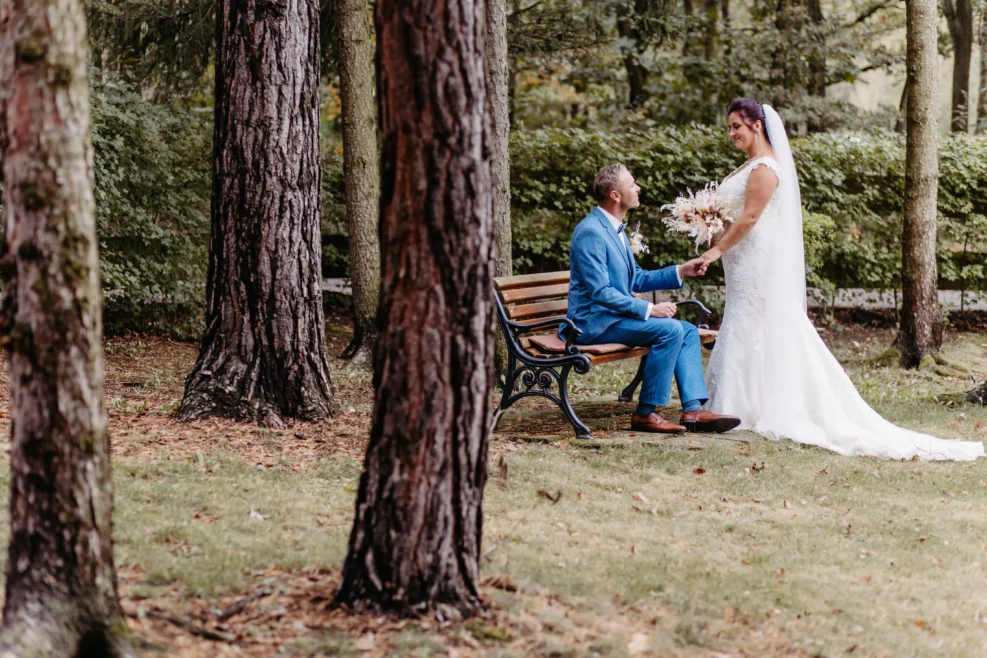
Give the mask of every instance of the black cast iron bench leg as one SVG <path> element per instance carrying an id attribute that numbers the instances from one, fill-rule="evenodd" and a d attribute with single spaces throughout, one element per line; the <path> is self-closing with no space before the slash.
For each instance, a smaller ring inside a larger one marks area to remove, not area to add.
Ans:
<path id="1" fill-rule="evenodd" d="M 637 371 L 632 381 L 621 392 L 618 397 L 618 400 L 624 402 L 632 401 L 636 390 L 643 380 L 644 373 L 646 365 L 647 355 L 641 357 Z"/>
<path id="2" fill-rule="evenodd" d="M 503 413 L 515 402 L 525 397 L 537 396 L 551 400 L 558 406 L 572 426 L 577 437 L 581 439 L 592 439 L 592 432 L 579 418 L 572 406 L 569 398 L 567 381 L 574 364 L 570 364 L 554 367 L 542 367 L 535 371 L 527 364 L 519 368 L 514 353 L 509 353 L 502 398 L 494 419 L 494 427 L 496 427 Z M 514 394 L 514 387 L 520 377 L 525 390 Z M 560 393 L 554 396 L 548 389 L 557 384 Z"/>

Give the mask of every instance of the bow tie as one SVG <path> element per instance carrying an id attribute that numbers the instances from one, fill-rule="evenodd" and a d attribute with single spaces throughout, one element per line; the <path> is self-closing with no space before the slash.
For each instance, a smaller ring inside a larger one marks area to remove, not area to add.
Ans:
<path id="1" fill-rule="evenodd" d="M 621 223 L 617 229 L 616 229 L 618 234 L 623 233 L 627 225 L 626 223 Z"/>

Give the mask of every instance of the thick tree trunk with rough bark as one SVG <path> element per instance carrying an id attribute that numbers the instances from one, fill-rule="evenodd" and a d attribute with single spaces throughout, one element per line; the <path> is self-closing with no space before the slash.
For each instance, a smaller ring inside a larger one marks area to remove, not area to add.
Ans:
<path id="1" fill-rule="evenodd" d="M 348 249 L 354 318 L 354 336 L 342 356 L 356 363 L 371 363 L 376 336 L 376 315 L 380 282 L 380 247 L 378 235 L 379 189 L 379 153 L 377 135 L 377 119 L 374 95 L 374 51 L 371 22 L 372 3 L 367 0 L 340 0 L 337 15 L 337 41 L 339 45 L 339 71 L 342 108 Z"/>
<path id="2" fill-rule="evenodd" d="M 936 29 L 937 7 L 935 0 L 914 0 L 907 3 L 907 63 L 908 79 L 905 202 L 904 215 L 902 281 L 903 296 L 900 327 L 894 344 L 900 352 L 902 367 L 917 367 L 925 356 L 936 353 L 941 349 L 945 322 L 943 310 L 938 300 L 936 252 L 936 224 L 938 173 L 938 132 L 937 109 L 938 62 Z"/>
<path id="3" fill-rule="evenodd" d="M 980 49 L 980 59 L 979 82 L 976 128 L 977 132 L 982 132 L 987 131 L 987 2 L 983 2 L 983 10 L 980 21 L 980 29 L 978 38 Z"/>
<path id="4" fill-rule="evenodd" d="M 951 116 L 950 132 L 969 132 L 969 110 L 970 106 L 969 85 L 974 30 L 972 0 L 944 0 L 944 9 L 954 50 L 954 59 L 952 83 Z"/>
<path id="5" fill-rule="evenodd" d="M 383 255 L 379 334 L 374 368 L 375 402 L 371 435 L 356 502 L 356 513 L 336 602 L 359 609 L 381 609 L 404 613 L 474 614 L 481 607 L 478 576 L 492 381 L 493 342 L 491 338 L 494 208 L 484 63 L 485 15 L 477 0 L 382 0 L 377 4 L 378 83 L 382 148 L 381 238 Z"/>
<path id="6" fill-rule="evenodd" d="M 486 0 L 486 72 L 487 95 L 489 99 L 491 124 L 490 147 L 494 202 L 495 277 L 509 276 L 513 274 L 512 249 L 509 138 L 508 53 L 507 38 L 507 0 Z M 496 331 L 496 323 L 494 329 L 496 337 L 495 370 L 498 380 L 506 368 L 507 354 L 506 344 Z"/>
<path id="7" fill-rule="evenodd" d="M 0 326 L 9 361 L 12 416 L 10 464 L 10 532 L 0 656 L 134 656 L 118 601 L 111 532 L 113 503 L 103 391 L 101 298 L 96 236 L 85 17 L 81 0 L 0 0 L 0 112 L 6 135 L 2 174 L 5 197 L 5 287 Z"/>
<path id="8" fill-rule="evenodd" d="M 318 83 L 319 74 L 318 0 L 220 0 L 217 5 L 217 42 L 211 243 L 207 282 L 206 327 L 197 363 L 189 376 L 178 417 L 184 420 L 220 416 L 281 427 L 283 416 L 307 419 L 324 417 L 331 412 L 332 390 L 325 355 L 321 284 L 320 180 Z"/>

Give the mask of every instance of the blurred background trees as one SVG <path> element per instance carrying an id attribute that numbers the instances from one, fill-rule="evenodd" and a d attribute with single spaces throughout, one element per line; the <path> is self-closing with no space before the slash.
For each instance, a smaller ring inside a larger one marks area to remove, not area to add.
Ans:
<path id="1" fill-rule="evenodd" d="M 741 159 L 722 135 L 722 109 L 735 95 L 751 96 L 777 106 L 792 132 L 804 182 L 804 205 L 821 223 L 812 284 L 828 292 L 839 287 L 895 288 L 900 285 L 905 139 L 893 131 L 904 130 L 905 4 L 904 0 L 505 0 L 507 96 L 510 148 L 511 265 L 517 274 L 566 267 L 568 232 L 592 203 L 588 189 L 595 167 L 623 158 L 643 182 L 645 206 L 635 216 L 651 245 L 652 265 L 689 255 L 689 246 L 661 229 L 658 208 L 683 189 L 722 177 Z M 201 329 L 209 212 L 215 9 L 214 0 L 88 0 L 92 54 L 91 76 L 99 231 L 109 333 L 135 328 L 196 337 Z M 940 173 L 937 253 L 940 285 L 972 292 L 987 290 L 984 266 L 987 184 L 986 143 L 980 132 L 987 123 L 987 70 L 979 64 L 987 43 L 987 0 L 950 0 L 939 7 L 937 46 L 940 56 Z M 339 0 L 321 0 L 322 273 L 326 278 L 351 276 L 347 205 L 340 68 Z"/>

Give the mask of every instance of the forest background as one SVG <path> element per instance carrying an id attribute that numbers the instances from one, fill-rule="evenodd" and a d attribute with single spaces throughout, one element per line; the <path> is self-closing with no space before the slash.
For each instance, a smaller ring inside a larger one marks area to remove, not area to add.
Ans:
<path id="1" fill-rule="evenodd" d="M 659 207 L 682 192 L 721 178 L 743 159 L 724 138 L 722 110 L 732 97 L 747 95 L 779 107 L 791 130 L 802 183 L 811 284 L 829 299 L 838 288 L 896 289 L 900 283 L 904 158 L 901 88 L 904 80 L 904 1 L 878 0 L 864 4 L 840 0 L 510 0 L 508 20 L 511 192 L 514 273 L 567 269 L 569 234 L 592 205 L 589 184 L 598 168 L 612 161 L 626 162 L 641 183 L 643 207 L 633 215 L 651 248 L 641 263 L 647 267 L 685 258 L 692 250 L 685 240 L 662 229 Z M 211 182 L 213 3 L 208 0 L 90 0 L 88 7 L 93 54 L 91 75 L 99 236 L 108 333 L 147 331 L 197 339 L 202 320 Z M 975 292 L 987 290 L 987 136 L 987 90 L 978 62 L 985 47 L 986 2 L 946 0 L 940 27 L 941 79 L 954 93 L 940 93 L 943 110 L 939 195 L 938 260 L 940 287 Z M 332 37 L 335 0 L 322 1 L 323 277 L 346 277 L 349 272 L 336 42 Z M 698 286 L 722 283 L 718 269 Z"/>

